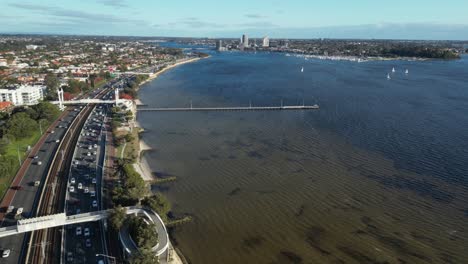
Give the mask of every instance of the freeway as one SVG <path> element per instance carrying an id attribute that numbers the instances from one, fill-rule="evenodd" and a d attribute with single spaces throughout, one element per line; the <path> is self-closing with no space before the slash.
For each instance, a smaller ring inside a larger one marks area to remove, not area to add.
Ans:
<path id="1" fill-rule="evenodd" d="M 71 215 L 101 210 L 101 186 L 103 174 L 103 168 L 105 156 L 106 132 L 104 129 L 104 119 L 107 114 L 107 106 L 98 105 L 93 111 L 86 122 L 81 132 L 79 139 L 74 151 L 73 164 L 68 177 L 65 210 L 67 215 Z M 65 263 L 97 263 L 96 254 L 107 254 L 106 244 L 103 238 L 101 222 L 91 222 L 86 224 L 68 225 L 64 234 L 64 250 L 62 252 L 62 258 Z"/>
<path id="2" fill-rule="evenodd" d="M 27 169 L 19 185 L 21 189 L 16 191 L 10 204 L 17 208 L 22 207 L 23 211 L 22 215 L 15 216 L 15 211 L 6 215 L 1 224 L 4 227 L 16 224 L 17 219 L 21 217 L 28 217 L 33 216 L 33 209 L 37 204 L 40 191 L 44 188 L 48 188 L 51 186 L 44 186 L 44 180 L 47 174 L 50 164 L 59 144 L 56 140 L 60 141 L 63 137 L 69 125 L 76 116 L 77 112 L 73 111 L 66 111 L 62 119 L 64 121 L 59 121 L 57 127 L 53 128 L 47 131 L 48 134 L 43 144 L 41 144 L 37 153 L 31 153 L 29 159 L 32 159 L 31 164 Z M 20 236 L 8 237 L 0 239 L 0 249 L 11 249 L 10 257 L 1 260 L 0 263 L 19 263 L 22 254 L 23 242 L 25 235 L 18 235 Z M 34 186 L 35 180 L 40 182 L 40 186 Z M 39 160 L 43 165 L 38 165 Z M 33 158 L 37 155 L 37 159 Z"/>

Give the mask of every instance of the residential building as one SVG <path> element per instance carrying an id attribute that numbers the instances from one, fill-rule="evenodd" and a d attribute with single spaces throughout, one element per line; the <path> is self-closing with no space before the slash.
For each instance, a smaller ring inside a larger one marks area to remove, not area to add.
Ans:
<path id="1" fill-rule="evenodd" d="M 42 85 L 33 86 L 29 85 L 23 85 L 17 87 L 0 89 L 0 102 L 11 102 L 14 106 L 33 105 L 38 104 L 43 98 L 44 91 L 46 87 Z"/>

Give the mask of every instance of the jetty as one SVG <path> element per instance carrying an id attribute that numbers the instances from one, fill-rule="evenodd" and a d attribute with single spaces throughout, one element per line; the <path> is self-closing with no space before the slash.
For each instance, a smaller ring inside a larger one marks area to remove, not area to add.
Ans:
<path id="1" fill-rule="evenodd" d="M 173 108 L 151 107 L 138 107 L 138 111 L 152 111 L 171 112 L 176 111 L 174 112 L 188 111 L 186 112 L 193 111 L 259 111 L 282 110 L 315 110 L 319 109 L 319 105 L 315 104 L 316 105 L 302 105 L 280 106 L 253 106 L 241 107 L 243 106 L 235 107 L 183 107 Z"/>

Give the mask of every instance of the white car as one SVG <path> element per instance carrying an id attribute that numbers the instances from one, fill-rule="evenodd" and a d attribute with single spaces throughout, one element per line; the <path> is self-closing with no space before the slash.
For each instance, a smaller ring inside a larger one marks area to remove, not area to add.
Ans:
<path id="1" fill-rule="evenodd" d="M 56 132 L 53 130 L 51 130 L 50 133 L 53 134 Z"/>
<path id="2" fill-rule="evenodd" d="M 17 209 L 16 214 L 17 215 L 21 215 L 23 211 L 23 208 L 21 207 Z"/>
<path id="3" fill-rule="evenodd" d="M 74 192 L 75 190 L 74 186 L 70 186 L 69 189 L 70 192 Z"/>
<path id="4" fill-rule="evenodd" d="M 88 151 L 86 155 L 88 156 L 91 156 L 91 153 L 89 152 Z"/>
<path id="5" fill-rule="evenodd" d="M 96 196 L 96 192 L 94 191 L 90 191 L 90 195 L 91 197 L 95 197 Z"/>
<path id="6" fill-rule="evenodd" d="M 97 180 L 96 182 L 96 178 L 93 178 L 92 181 L 93 184 L 96 184 Z"/>
<path id="7" fill-rule="evenodd" d="M 84 188 L 84 193 L 89 193 L 89 188 L 87 187 Z"/>
<path id="8" fill-rule="evenodd" d="M 57 143 L 59 143 L 61 141 L 58 139 L 54 141 Z"/>
<path id="9" fill-rule="evenodd" d="M 76 235 L 82 235 L 82 229 L 79 225 L 76 229 Z"/>
<path id="10" fill-rule="evenodd" d="M 71 184 L 75 184 L 75 179 L 73 176 L 70 181 Z"/>
<path id="11" fill-rule="evenodd" d="M 83 187 L 82 183 L 78 183 L 78 187 L 76 188 L 81 189 L 83 188 Z"/>
<path id="12" fill-rule="evenodd" d="M 11 249 L 4 249 L 2 252 L 2 258 L 6 258 L 9 257 L 11 251 L 9 250 Z"/>
<path id="13" fill-rule="evenodd" d="M 92 205 L 93 207 L 97 207 L 97 201 L 95 200 L 93 200 Z"/>
<path id="14" fill-rule="evenodd" d="M 90 230 L 87 226 L 84 230 L 84 236 L 87 236 L 85 237 L 90 236 Z"/>

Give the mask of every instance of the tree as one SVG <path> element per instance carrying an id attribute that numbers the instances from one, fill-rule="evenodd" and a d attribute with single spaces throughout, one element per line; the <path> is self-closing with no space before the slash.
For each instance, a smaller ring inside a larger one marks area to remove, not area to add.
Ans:
<path id="1" fill-rule="evenodd" d="M 35 116 L 32 115 L 30 116 L 36 120 L 39 120 L 44 119 L 50 122 L 54 121 L 59 115 L 60 111 L 57 106 L 52 104 L 48 102 L 40 102 L 40 103 L 31 107 L 31 109 L 35 112 Z"/>
<path id="2" fill-rule="evenodd" d="M 169 202 L 166 197 L 162 194 L 160 193 L 156 193 L 158 194 L 149 197 L 145 197 L 142 201 L 141 203 L 146 206 L 147 206 L 160 215 L 160 216 L 165 222 L 167 219 L 167 215 L 170 211 L 171 210 L 171 206 Z"/>
<path id="3" fill-rule="evenodd" d="M 125 221 L 126 215 L 127 215 L 127 211 L 126 208 L 125 208 L 120 205 L 118 205 L 111 213 L 109 217 L 109 218 L 111 225 L 112 228 L 117 231 L 121 228 Z"/>
<path id="4" fill-rule="evenodd" d="M 147 223 L 143 218 L 136 216 L 130 216 L 127 220 L 130 235 L 137 245 L 139 249 L 147 250 L 151 250 L 155 246 L 157 245 L 158 241 L 158 234 L 156 230 L 156 227 L 154 223 Z"/>
<path id="5" fill-rule="evenodd" d="M 60 84 L 58 79 L 55 74 L 49 73 L 48 73 L 45 78 L 45 84 L 47 88 L 47 98 L 50 100 L 57 100 L 58 98 L 56 92 L 59 87 Z"/>
<path id="6" fill-rule="evenodd" d="M 25 138 L 31 136 L 36 129 L 37 131 L 37 123 L 32 119 L 30 117 L 27 113 L 23 112 L 19 112 L 19 113 L 14 114 L 11 118 L 7 123 L 8 133 L 16 138 Z"/>
<path id="7" fill-rule="evenodd" d="M 156 264 L 160 262 L 158 260 L 154 253 L 149 250 L 147 250 L 141 249 L 139 253 L 131 257 L 129 261 L 130 264 Z"/>

